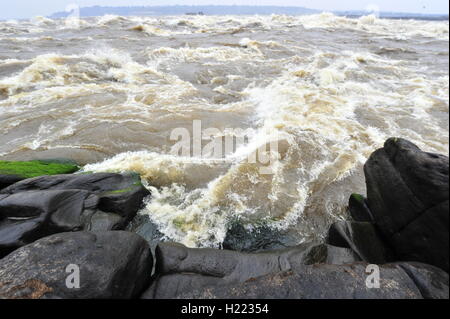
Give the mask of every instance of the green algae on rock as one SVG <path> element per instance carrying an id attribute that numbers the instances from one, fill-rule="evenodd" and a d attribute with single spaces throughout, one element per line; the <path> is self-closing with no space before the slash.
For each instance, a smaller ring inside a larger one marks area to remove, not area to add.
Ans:
<path id="1" fill-rule="evenodd" d="M 0 175 L 12 175 L 24 179 L 48 175 L 70 174 L 75 172 L 79 170 L 78 166 L 72 163 L 64 163 L 48 161 L 35 160 L 35 161 L 14 162 L 8 161 L 0 161 Z"/>

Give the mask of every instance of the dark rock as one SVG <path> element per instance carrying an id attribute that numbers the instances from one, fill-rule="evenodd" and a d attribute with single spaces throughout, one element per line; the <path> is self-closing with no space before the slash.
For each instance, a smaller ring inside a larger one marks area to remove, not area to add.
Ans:
<path id="1" fill-rule="evenodd" d="M 419 200 L 428 208 L 449 199 L 449 158 L 443 155 L 424 152 L 420 150 L 417 146 L 407 140 L 391 138 L 385 142 L 384 149 L 392 164 L 400 175 L 408 187 Z"/>
<path id="2" fill-rule="evenodd" d="M 127 218 L 128 222 L 134 217 L 137 210 L 141 207 L 143 198 L 150 194 L 148 190 L 141 185 L 139 175 L 131 173 L 127 174 L 100 173 L 98 174 L 62 175 L 52 176 L 46 176 L 25 180 L 15 184 L 7 188 L 0 192 L 2 194 L 13 194 L 26 191 L 35 190 L 69 190 L 74 189 L 81 190 L 85 190 L 95 194 L 99 197 L 99 209 L 105 212 L 111 212 Z"/>
<path id="3" fill-rule="evenodd" d="M 426 208 L 424 204 L 418 200 L 405 183 L 396 169 L 392 165 L 383 148 L 374 152 L 364 166 L 365 171 L 368 199 L 368 205 L 373 215 L 374 220 L 386 237 L 391 236 L 418 217 Z"/>
<path id="4" fill-rule="evenodd" d="M 17 175 L 4 175 L 0 174 L 0 190 L 20 181 L 24 179 L 23 178 Z"/>
<path id="5" fill-rule="evenodd" d="M 366 200 L 362 195 L 357 194 L 353 194 L 350 196 L 349 203 L 349 211 L 351 216 L 354 221 L 361 222 L 373 222 L 373 217 L 371 212 L 367 205 Z"/>
<path id="6" fill-rule="evenodd" d="M 299 242 L 295 240 L 291 240 L 290 236 L 282 231 L 273 229 L 266 226 L 260 226 L 250 231 L 243 225 L 238 222 L 232 224 L 228 231 L 223 243 L 223 249 L 245 252 L 258 252 L 267 250 L 284 249 L 282 248 L 292 247 Z"/>
<path id="7" fill-rule="evenodd" d="M 34 243 L 17 250 L 0 261 L 0 298 L 59 298 L 70 299 L 77 298 L 82 299 L 105 298 L 131 298 L 138 297 L 148 284 L 152 265 L 152 258 L 147 242 L 135 234 L 119 231 L 112 232 L 85 232 L 63 233 L 44 238 Z M 66 271 L 67 265 L 78 265 L 80 273 L 80 288 L 70 289 L 66 287 L 66 280 L 69 275 Z"/>
<path id="8" fill-rule="evenodd" d="M 431 297 L 449 298 L 448 281 L 448 276 L 439 269 L 415 268 L 422 278 L 429 276 L 434 277 L 436 281 L 433 286 L 432 294 L 422 295 L 422 291 L 417 287 L 415 281 L 404 271 L 403 267 L 408 267 L 408 264 L 393 264 L 380 266 L 380 288 L 368 288 L 366 282 L 369 273 L 366 273 L 367 264 L 357 263 L 350 265 L 326 265 L 302 266 L 291 270 L 254 278 L 243 283 L 235 283 L 222 286 L 212 284 L 198 289 L 198 287 L 173 295 L 177 298 L 217 299 L 419 299 Z"/>
<path id="9" fill-rule="evenodd" d="M 61 232 L 85 230 L 100 231 L 124 229 L 140 208 L 144 197 L 150 193 L 140 184 L 137 175 L 103 174 L 93 174 L 89 175 L 70 175 L 48 176 L 25 180 L 3 190 L 0 194 L 0 257 L 11 252 L 11 251 L 45 236 Z"/>
<path id="10" fill-rule="evenodd" d="M 432 265 L 438 266 L 448 272 L 449 268 L 449 201 L 446 201 L 428 210 L 422 215 L 395 234 L 390 239 L 390 243 L 395 248 L 397 260 L 407 261 L 408 260 L 426 262 Z"/>
<path id="11" fill-rule="evenodd" d="M 349 264 L 353 263 L 357 261 L 361 261 L 361 258 L 350 249 L 324 244 L 314 245 L 313 244 L 305 256 L 309 256 L 309 260 L 305 258 L 304 264 L 309 265 L 321 263 L 330 264 L 337 264 L 335 265 L 344 264 Z"/>
<path id="12" fill-rule="evenodd" d="M 41 238 L 58 232 L 75 231 L 82 230 L 89 221 L 89 217 L 94 213 L 98 202 L 98 198 L 87 191 L 69 190 L 61 191 L 33 191 L 10 195 L 0 201 L 0 256 L 3 256 L 20 247 Z"/>
<path id="13" fill-rule="evenodd" d="M 426 299 L 449 299 L 449 294 L 448 290 L 449 282 L 449 278 L 448 274 L 433 266 L 424 264 L 416 263 L 402 263 L 398 264 L 410 277 L 415 283 L 422 295 Z"/>
<path id="14" fill-rule="evenodd" d="M 93 214 L 88 225 L 85 229 L 94 232 L 99 231 L 118 230 L 122 229 L 123 223 L 123 218 L 117 214 L 109 213 L 105 213 L 101 211 L 97 211 L 97 212 Z"/>
<path id="15" fill-rule="evenodd" d="M 351 263 L 355 261 L 355 257 L 350 250 L 346 249 L 317 244 L 305 244 L 291 248 L 254 254 L 223 250 L 209 249 L 190 249 L 180 244 L 170 243 L 160 243 L 156 249 L 156 270 L 157 278 L 142 298 L 172 298 L 193 289 L 198 289 L 210 285 L 222 286 L 231 283 L 237 283 L 268 274 L 292 269 L 301 265 L 326 262 Z"/>
<path id="16" fill-rule="evenodd" d="M 403 139 L 392 138 L 385 143 L 384 148 L 378 150 L 371 155 L 364 168 L 367 186 L 367 203 L 376 225 L 385 240 L 393 249 L 398 261 L 418 261 L 439 267 L 449 272 L 449 210 L 448 206 L 449 194 L 449 164 L 448 157 L 440 155 L 423 152 L 415 145 Z"/>
<path id="17" fill-rule="evenodd" d="M 350 248 L 362 260 L 374 264 L 383 264 L 392 260 L 392 254 L 382 241 L 379 236 L 373 224 L 366 222 L 335 222 L 330 228 L 328 235 L 327 242 L 332 245 L 339 247 Z"/>
<path id="18" fill-rule="evenodd" d="M 139 235 L 146 240 L 149 244 L 153 253 L 155 251 L 156 247 L 159 243 L 164 241 L 164 234 L 160 232 L 158 226 L 154 223 L 152 221 L 148 215 L 138 214 L 129 224 L 126 229 L 127 230 L 135 233 Z"/>

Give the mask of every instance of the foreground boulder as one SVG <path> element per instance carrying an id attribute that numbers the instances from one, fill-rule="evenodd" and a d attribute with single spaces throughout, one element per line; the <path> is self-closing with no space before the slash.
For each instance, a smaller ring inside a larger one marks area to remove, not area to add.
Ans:
<path id="1" fill-rule="evenodd" d="M 17 183 L 0 192 L 0 257 L 5 255 L 22 246 L 49 235 L 62 232 L 86 230 L 96 231 L 117 230 L 124 229 L 136 214 L 142 205 L 144 197 L 148 196 L 149 192 L 142 186 L 138 175 L 132 174 L 84 174 L 82 175 L 68 175 L 46 176 L 29 179 Z"/>
<path id="2" fill-rule="evenodd" d="M 156 275 L 150 287 L 140 298 L 147 299 L 198 298 L 204 299 L 217 298 L 233 299 L 266 298 L 294 299 L 305 298 L 378 298 L 387 299 L 396 298 L 400 299 L 415 298 L 448 298 L 448 274 L 436 267 L 415 263 L 403 263 L 380 266 L 380 288 L 372 288 L 366 284 L 370 272 L 366 272 L 368 264 L 359 262 L 349 249 L 335 247 L 327 245 L 305 244 L 293 248 L 253 254 L 207 249 L 189 249 L 179 244 L 161 243 L 156 250 Z"/>
<path id="3" fill-rule="evenodd" d="M 79 170 L 79 168 L 75 163 L 66 161 L 51 161 L 35 160 L 37 161 L 20 162 L 0 161 L 0 190 L 22 180 L 35 177 L 47 175 L 68 174 L 73 173 Z"/>
<path id="4" fill-rule="evenodd" d="M 0 229 L 0 257 L 5 255 L 22 246 L 32 242 L 38 239 L 58 232 L 75 231 L 82 230 L 88 223 L 92 215 L 97 213 L 96 208 L 98 202 L 98 198 L 86 191 L 69 190 L 67 191 L 39 191 L 22 193 L 10 195 L 0 195 Z"/>
<path id="5" fill-rule="evenodd" d="M 371 288 L 365 283 L 369 275 L 366 271 L 368 264 L 358 263 L 350 265 L 328 265 L 324 264 L 311 266 L 304 266 L 288 271 L 281 272 L 251 279 L 243 283 L 236 283 L 223 286 L 213 285 L 199 289 L 191 289 L 175 296 L 179 298 L 220 299 L 426 299 L 449 299 L 448 275 L 441 270 L 428 265 L 403 263 L 380 266 L 380 288 Z M 404 269 L 413 269 L 412 273 Z"/>
<path id="6" fill-rule="evenodd" d="M 202 289 L 211 285 L 220 287 L 225 285 L 244 282 L 250 279 L 299 267 L 303 265 L 309 265 L 319 263 L 341 264 L 354 262 L 359 259 L 354 255 L 350 249 L 341 248 L 320 244 L 305 244 L 287 249 L 271 251 L 256 254 L 242 253 L 233 251 L 210 249 L 190 249 L 180 244 L 170 243 L 160 243 L 156 249 L 156 270 L 157 278 L 141 298 L 175 298 L 196 289 Z"/>
<path id="7" fill-rule="evenodd" d="M 449 272 L 449 160 L 447 156 L 423 152 L 415 145 L 403 139 L 393 138 L 387 140 L 383 148 L 378 150 L 371 155 L 364 168 L 367 186 L 367 205 L 370 212 L 369 218 L 377 227 L 386 243 L 393 249 L 397 261 L 416 261 L 434 265 Z"/>
<path id="8" fill-rule="evenodd" d="M 148 284 L 152 268 L 152 257 L 147 242 L 137 235 L 130 232 L 114 231 L 112 232 L 85 232 L 63 233 L 44 238 L 20 249 L 0 260 L 0 298 L 31 298 L 35 299 L 58 298 L 70 299 L 101 298 L 136 298 Z M 66 284 L 67 279 L 73 270 L 66 272 L 68 265 L 76 265 L 79 269 L 79 288 L 68 288 Z"/>
<path id="9" fill-rule="evenodd" d="M 149 192 L 142 185 L 138 174 L 130 173 L 125 174 L 105 173 L 99 173 L 95 174 L 66 175 L 46 176 L 25 180 L 17 183 L 1 191 L 0 194 L 15 194 L 28 191 L 45 190 L 84 190 L 99 196 L 99 209 L 103 211 L 116 213 L 122 216 L 128 216 L 134 214 L 141 205 L 143 197 L 148 196 Z"/>

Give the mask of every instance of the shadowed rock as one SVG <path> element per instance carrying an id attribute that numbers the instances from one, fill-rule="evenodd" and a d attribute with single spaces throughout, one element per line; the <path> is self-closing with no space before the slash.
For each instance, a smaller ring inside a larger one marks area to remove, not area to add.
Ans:
<path id="1" fill-rule="evenodd" d="M 364 168 L 367 186 L 367 203 L 374 221 L 388 245 L 392 247 L 397 260 L 406 261 L 417 261 L 437 266 L 448 272 L 449 268 L 449 163 L 448 157 L 441 155 L 423 152 L 412 143 L 402 139 L 393 138 L 386 141 L 384 148 L 378 150 L 371 155 Z"/>
<path id="2" fill-rule="evenodd" d="M 160 243 L 156 249 L 156 269 L 157 277 L 148 291 L 144 294 L 142 298 L 172 298 L 189 291 L 213 285 L 222 286 L 232 283 L 240 283 L 256 277 L 288 270 L 307 264 L 326 263 L 351 263 L 359 259 L 348 249 L 318 244 L 305 244 L 288 249 L 271 251 L 255 254 L 213 249 L 190 249 L 182 245 L 173 243 Z"/>
<path id="3" fill-rule="evenodd" d="M 11 186 L 1 191 L 0 194 L 14 194 L 27 191 L 38 190 L 85 190 L 97 195 L 99 198 L 99 204 L 98 208 L 103 211 L 115 213 L 129 218 L 133 218 L 134 214 L 141 205 L 144 197 L 149 195 L 149 191 L 142 186 L 139 175 L 132 174 L 97 173 L 99 174 L 90 174 L 68 175 L 44 176 L 22 181 Z"/>
<path id="4" fill-rule="evenodd" d="M 6 175 L 2 174 L 4 175 L 0 175 L 0 190 L 7 187 L 24 179 L 24 178 L 17 175 Z"/>
<path id="5" fill-rule="evenodd" d="M 0 194 L 0 257 L 5 255 L 22 246 L 49 235 L 62 232 L 85 230 L 100 231 L 124 229 L 140 208 L 144 199 L 149 193 L 140 183 L 138 176 L 133 174 L 124 175 L 118 174 L 91 174 L 89 175 L 70 175 L 48 176 L 25 180 L 15 184 L 3 190 Z"/>
<path id="6" fill-rule="evenodd" d="M 348 248 L 355 252 L 361 260 L 374 264 L 383 264 L 387 262 L 393 261 L 392 254 L 382 241 L 378 235 L 378 233 L 373 224 L 366 222 L 335 222 L 330 228 L 328 235 L 327 242 L 331 245 L 339 247 Z"/>
<path id="7" fill-rule="evenodd" d="M 190 249 L 178 244 L 159 244 L 156 250 L 156 275 L 151 287 L 140 297 L 144 299 L 198 298 L 203 299 L 217 298 L 236 299 L 265 298 L 270 299 L 314 299 L 318 298 L 357 299 L 363 298 L 398 299 L 448 298 L 448 274 L 435 267 L 417 263 L 402 263 L 379 266 L 380 272 L 380 288 L 373 288 L 367 284 L 369 276 L 373 271 L 368 272 L 367 263 L 355 262 L 355 256 L 351 254 L 351 250 L 326 245 L 306 244 L 289 249 L 253 254 L 249 254 L 211 249 Z M 376 282 L 369 280 L 371 284 Z"/>
<path id="8" fill-rule="evenodd" d="M 349 203 L 349 211 L 351 216 L 354 221 L 359 222 L 373 222 L 373 217 L 367 205 L 367 200 L 361 195 L 357 194 L 353 194 L 350 196 Z"/>
<path id="9" fill-rule="evenodd" d="M 75 298 L 79 299 L 106 298 L 136 298 L 149 283 L 152 266 L 152 257 L 147 242 L 137 235 L 129 232 L 115 231 L 113 232 L 84 232 L 62 233 L 41 239 L 34 243 L 17 250 L 0 261 L 0 298 L 30 298 L 35 299 L 44 298 Z M 66 279 L 70 274 L 65 271 L 68 265 L 75 265 L 79 267 L 80 288 L 70 289 L 66 286 Z"/>
<path id="10" fill-rule="evenodd" d="M 254 278 L 243 283 L 236 283 L 223 286 L 213 285 L 199 289 L 194 289 L 175 295 L 178 298 L 215 299 L 398 299 L 449 298 L 448 281 L 448 275 L 441 270 L 427 265 L 411 265 L 407 263 L 393 264 L 380 266 L 380 288 L 369 288 L 366 283 L 368 275 L 366 271 L 367 264 L 360 263 L 349 265 L 326 265 L 302 266 L 291 270 Z M 434 277 L 434 281 L 426 280 L 426 284 L 418 286 L 417 278 L 429 279 L 426 277 Z M 403 269 L 414 268 L 415 273 L 413 277 Z"/>

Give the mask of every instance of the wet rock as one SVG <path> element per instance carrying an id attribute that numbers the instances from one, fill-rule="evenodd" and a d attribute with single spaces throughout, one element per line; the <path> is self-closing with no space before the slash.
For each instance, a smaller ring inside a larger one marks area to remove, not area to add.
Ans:
<path id="1" fill-rule="evenodd" d="M 227 232 L 226 238 L 224 239 L 223 246 L 224 249 L 244 252 L 258 252 L 268 250 L 281 249 L 294 246 L 297 242 L 291 239 L 289 235 L 279 230 L 270 229 L 269 227 L 263 226 L 253 229 L 250 231 L 240 223 L 234 223 Z"/>
<path id="2" fill-rule="evenodd" d="M 157 225 L 151 221 L 148 215 L 138 214 L 129 224 L 126 229 L 127 230 L 135 233 L 139 235 L 146 240 L 150 245 L 152 252 L 155 252 L 156 247 L 160 242 L 164 241 L 164 234 L 160 232 Z"/>
<path id="3" fill-rule="evenodd" d="M 441 155 L 423 152 L 415 145 L 403 139 L 394 138 L 387 140 L 383 148 L 378 150 L 371 155 L 364 168 L 367 186 L 367 203 L 376 225 L 386 241 L 393 249 L 398 260 L 407 261 L 417 261 L 433 265 L 441 268 L 448 272 L 449 268 L 449 210 L 448 206 L 449 194 L 449 162 L 447 157 Z"/>
<path id="4" fill-rule="evenodd" d="M 373 220 L 372 214 L 369 209 L 367 205 L 366 199 L 361 195 L 357 194 L 353 194 L 350 196 L 349 203 L 349 211 L 351 216 L 354 221 L 361 222 L 372 222 Z"/>
<path id="5" fill-rule="evenodd" d="M 350 249 L 343 247 L 334 246 L 332 245 L 323 244 L 319 245 L 313 246 L 307 256 L 314 256 L 314 258 L 311 258 L 310 261 L 305 260 L 304 264 L 309 265 L 321 263 L 330 264 L 337 264 L 335 265 L 344 264 L 349 264 L 353 263 L 357 261 L 361 261 L 361 258 Z"/>
<path id="6" fill-rule="evenodd" d="M 87 230 L 100 231 L 124 229 L 140 208 L 144 197 L 150 193 L 139 183 L 135 175 L 105 174 L 93 174 L 89 175 L 69 175 L 47 176 L 22 181 L 3 190 L 0 194 L 0 256 L 3 256 L 20 247 L 43 237 L 60 232 Z"/>
<path id="7" fill-rule="evenodd" d="M 380 238 L 373 224 L 366 222 L 336 222 L 329 229 L 327 241 L 331 245 L 347 248 L 351 249 L 361 260 L 375 264 L 383 264 L 392 260 L 392 254 Z"/>
<path id="8" fill-rule="evenodd" d="M 98 174 L 62 175 L 52 176 L 46 176 L 25 180 L 15 184 L 1 191 L 0 194 L 14 194 L 26 191 L 37 190 L 85 190 L 97 195 L 99 198 L 99 209 L 105 212 L 111 212 L 127 218 L 129 222 L 134 217 L 137 210 L 141 207 L 143 198 L 149 195 L 149 191 L 142 186 L 139 175 L 131 173 L 127 174 L 100 173 Z"/>
<path id="9" fill-rule="evenodd" d="M 399 231 L 390 238 L 390 243 L 395 249 L 396 255 L 396 259 L 404 261 L 408 260 L 425 262 L 440 267 L 448 272 L 449 268 L 449 201 L 446 201 L 426 211 L 422 215 Z"/>
<path id="10" fill-rule="evenodd" d="M 17 175 L 10 175 L 0 174 L 0 190 L 7 187 L 24 179 L 24 178 Z"/>
<path id="11" fill-rule="evenodd" d="M 449 279 L 448 274 L 433 266 L 424 264 L 416 263 L 401 263 L 397 264 L 409 275 L 409 277 L 413 280 L 420 291 L 422 295 L 425 299 L 449 299 L 449 290 L 448 292 Z"/>
<path id="12" fill-rule="evenodd" d="M 118 231 L 112 232 L 85 232 L 63 233 L 44 238 L 34 243 L 17 250 L 0 261 L 0 298 L 31 298 L 35 299 L 44 298 L 77 298 L 81 299 L 104 298 L 130 298 L 137 297 L 145 289 L 149 282 L 152 265 L 152 258 L 148 245 L 145 240 L 133 233 Z M 66 268 L 70 265 L 79 266 L 80 288 L 68 289 L 65 281 L 72 272 L 66 272 Z"/>
<path id="13" fill-rule="evenodd" d="M 190 249 L 180 244 L 170 243 L 160 243 L 156 249 L 156 279 L 151 286 L 141 298 L 172 298 L 189 291 L 212 285 L 222 286 L 232 283 L 244 282 L 250 279 L 273 273 L 290 270 L 301 265 L 327 262 L 344 263 L 351 263 L 355 261 L 355 257 L 350 250 L 319 244 L 305 244 L 287 249 L 271 251 L 256 254 L 242 253 L 233 251 L 210 249 Z"/>
<path id="14" fill-rule="evenodd" d="M 82 230 L 89 221 L 89 217 L 95 212 L 98 201 L 98 198 L 86 191 L 72 190 L 64 190 L 62 191 L 34 191 L 15 194 L 10 195 L 0 200 L 0 256 L 3 256 L 20 247 L 41 238 L 58 232 L 75 231 Z"/>
<path id="15" fill-rule="evenodd" d="M 415 267 L 417 277 L 425 278 L 427 286 L 433 286 L 423 294 L 424 289 L 419 289 L 416 283 L 404 269 L 404 267 L 409 267 L 409 264 L 393 264 L 380 266 L 380 288 L 370 288 L 366 283 L 368 276 L 366 272 L 367 264 L 359 263 L 350 265 L 324 265 L 302 266 L 294 269 L 251 279 L 243 283 L 235 283 L 222 286 L 212 284 L 199 289 L 195 288 L 176 294 L 177 298 L 218 299 L 420 299 L 434 297 L 449 298 L 448 275 L 441 270 L 436 268 L 432 269 L 427 267 Z M 433 277 L 435 281 L 428 281 L 426 277 Z"/>
<path id="16" fill-rule="evenodd" d="M 97 212 L 93 214 L 87 227 L 85 225 L 85 229 L 93 232 L 100 231 L 116 230 L 123 229 L 123 218 L 117 214 L 109 213 L 105 213 L 101 211 L 97 211 Z"/>
<path id="17" fill-rule="evenodd" d="M 430 207 L 449 199 L 449 158 L 443 155 L 424 152 L 420 150 L 417 146 L 406 140 L 393 138 L 386 141 L 384 149 L 392 164 L 400 175 L 408 187 L 425 206 Z"/>

